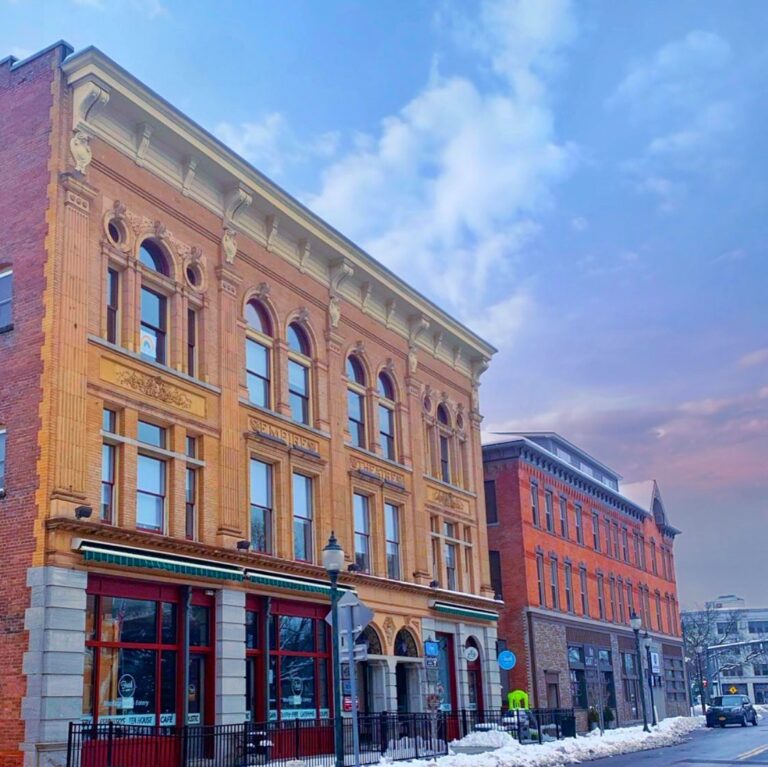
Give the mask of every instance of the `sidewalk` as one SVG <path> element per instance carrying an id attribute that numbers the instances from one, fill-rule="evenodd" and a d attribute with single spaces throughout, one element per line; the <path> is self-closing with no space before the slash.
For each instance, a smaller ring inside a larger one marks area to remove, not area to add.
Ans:
<path id="1" fill-rule="evenodd" d="M 644 733 L 641 727 L 631 727 L 608 730 L 601 736 L 599 730 L 583 736 L 536 745 L 522 745 L 505 733 L 495 732 L 473 734 L 461 742 L 465 745 L 487 745 L 494 750 L 479 754 L 452 754 L 432 760 L 416 760 L 405 763 L 411 767 L 554 767 L 623 754 L 673 745 L 684 741 L 689 734 L 703 725 L 703 717 L 679 717 L 664 720 L 649 733 Z"/>

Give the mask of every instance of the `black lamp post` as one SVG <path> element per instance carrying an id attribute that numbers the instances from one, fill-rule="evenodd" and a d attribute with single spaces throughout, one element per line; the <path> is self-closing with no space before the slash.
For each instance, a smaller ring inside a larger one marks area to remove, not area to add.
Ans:
<path id="1" fill-rule="evenodd" d="M 695 649 L 697 658 L 698 671 L 699 677 L 699 686 L 702 712 L 705 717 L 706 715 L 706 708 L 705 697 L 706 690 L 704 686 L 704 679 L 701 658 L 705 648 L 699 644 Z"/>
<path id="2" fill-rule="evenodd" d="M 642 619 L 633 611 L 630 617 L 630 624 L 635 636 L 636 654 L 638 662 L 639 684 L 644 726 L 643 727 L 643 732 L 650 732 L 648 725 L 644 689 L 642 677 L 642 658 L 640 650 L 640 643 L 639 634 L 642 623 Z"/>
<path id="3" fill-rule="evenodd" d="M 341 714 L 341 672 L 339 651 L 338 582 L 338 575 L 344 564 L 344 552 L 332 531 L 327 543 L 322 552 L 322 563 L 329 576 L 331 587 L 330 593 L 331 603 L 332 631 L 333 692 L 334 712 L 334 731 L 335 767 L 344 767 L 343 721 Z"/>
<path id="4" fill-rule="evenodd" d="M 646 629 L 643 639 L 643 644 L 646 651 L 646 655 L 648 674 L 648 682 L 650 697 L 650 704 L 652 719 L 652 725 L 656 726 L 657 724 L 654 701 L 653 678 L 651 656 L 651 647 L 652 641 Z"/>

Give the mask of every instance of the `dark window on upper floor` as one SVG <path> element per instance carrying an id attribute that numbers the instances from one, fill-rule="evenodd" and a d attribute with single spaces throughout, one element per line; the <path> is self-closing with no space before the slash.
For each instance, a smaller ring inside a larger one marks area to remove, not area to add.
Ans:
<path id="1" fill-rule="evenodd" d="M 495 597 L 501 599 L 503 598 L 502 572 L 501 563 L 501 555 L 499 551 L 489 550 L 489 560 L 491 585 L 493 589 Z"/>
<path id="2" fill-rule="evenodd" d="M 486 518 L 487 524 L 498 524 L 498 516 L 496 492 L 495 480 L 486 480 L 484 483 L 485 501 L 486 509 Z"/>

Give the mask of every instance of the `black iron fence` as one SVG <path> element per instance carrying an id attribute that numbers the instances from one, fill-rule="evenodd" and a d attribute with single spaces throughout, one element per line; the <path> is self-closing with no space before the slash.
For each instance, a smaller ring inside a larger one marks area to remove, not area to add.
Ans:
<path id="1" fill-rule="evenodd" d="M 67 767 L 255 767 L 259 765 L 281 766 L 298 760 L 310 767 L 334 767 L 334 719 L 322 719 L 257 722 L 229 725 L 163 726 L 157 727 L 104 723 L 72 722 L 69 729 Z M 361 764 L 374 764 L 384 757 L 394 761 L 432 757 L 447 754 L 449 743 L 470 734 L 496 730 L 505 731 L 523 743 L 536 742 L 575 735 L 575 722 L 572 710 L 530 710 L 510 712 L 485 712 L 469 711 L 403 714 L 385 712 L 358 716 L 358 726 Z M 343 724 L 345 763 L 353 764 L 353 736 L 351 719 L 345 717 Z"/>

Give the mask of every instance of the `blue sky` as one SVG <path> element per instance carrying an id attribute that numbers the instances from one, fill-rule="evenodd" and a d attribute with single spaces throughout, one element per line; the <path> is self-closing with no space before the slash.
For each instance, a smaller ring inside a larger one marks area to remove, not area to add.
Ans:
<path id="1" fill-rule="evenodd" d="M 691 604 L 730 590 L 764 602 L 761 587 L 750 580 L 754 561 L 764 561 L 768 454 L 767 218 L 766 212 L 768 45 L 764 40 L 768 8 L 765 2 L 654 1 L 640 3 L 554 0 L 465 0 L 461 2 L 313 0 L 191 3 L 168 0 L 0 0 L 0 52 L 22 57 L 63 37 L 77 48 L 96 45 L 419 288 L 501 348 L 482 384 L 485 429 L 556 429 L 631 480 L 658 479 L 672 521 L 684 531 L 677 549 L 682 600 Z"/>

